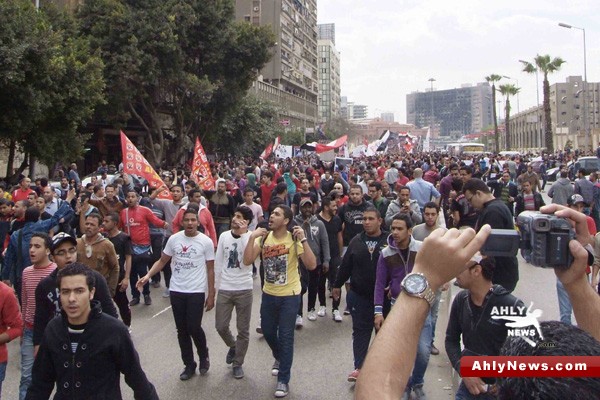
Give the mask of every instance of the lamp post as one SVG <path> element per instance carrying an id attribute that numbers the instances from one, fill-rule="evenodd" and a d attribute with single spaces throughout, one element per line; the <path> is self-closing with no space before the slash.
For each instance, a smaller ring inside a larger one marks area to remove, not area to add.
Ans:
<path id="1" fill-rule="evenodd" d="M 586 44 L 586 40 L 585 29 L 583 28 L 564 23 L 559 23 L 558 25 L 564 28 L 581 30 L 583 34 L 583 48 L 584 70 L 584 85 L 583 89 L 584 99 L 584 117 L 583 122 L 584 128 L 586 132 L 586 146 L 589 146 L 590 150 L 592 149 L 591 134 L 589 125 L 588 120 L 589 106 L 588 101 L 587 78 L 587 63 Z"/>
<path id="2" fill-rule="evenodd" d="M 430 93 L 431 101 L 430 120 L 430 129 L 432 134 L 433 134 L 434 124 L 434 108 L 433 89 L 433 83 L 437 80 L 433 78 L 427 79 L 430 83 Z"/>
<path id="3" fill-rule="evenodd" d="M 515 80 L 516 84 L 516 87 L 519 88 L 519 86 L 518 79 L 514 78 L 514 79 L 508 76 L 504 75 L 501 77 L 511 80 Z M 519 100 L 519 92 L 516 93 L 517 105 L 517 113 L 521 112 L 520 111 Z M 539 100 L 538 101 L 539 103 Z"/>

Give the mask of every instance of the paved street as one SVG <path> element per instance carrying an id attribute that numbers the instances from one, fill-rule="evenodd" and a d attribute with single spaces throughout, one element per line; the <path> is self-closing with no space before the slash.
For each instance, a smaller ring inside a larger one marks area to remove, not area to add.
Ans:
<path id="1" fill-rule="evenodd" d="M 260 281 L 256 278 L 251 331 L 251 340 L 244 368 L 246 376 L 243 380 L 234 380 L 231 375 L 231 367 L 224 362 L 227 349 L 214 328 L 214 310 L 205 315 L 203 322 L 210 350 L 211 368 L 205 377 L 196 376 L 191 381 L 181 382 L 178 377 L 182 367 L 169 300 L 161 298 L 162 289 L 153 289 L 153 304 L 149 306 L 139 305 L 134 308 L 133 338 L 146 372 L 163 399 L 272 399 L 276 379 L 271 376 L 270 370 L 273 360 L 267 345 L 263 338 L 254 331 L 258 321 L 260 301 Z M 343 323 L 334 323 L 329 310 L 327 316 L 314 322 L 305 320 L 304 328 L 296 333 L 294 360 L 289 399 L 352 399 L 354 386 L 346 381 L 347 374 L 352 370 L 351 319 L 346 316 Z M 543 320 L 558 319 L 558 306 L 556 298 L 555 277 L 553 271 L 529 266 L 520 256 L 520 280 L 515 293 L 528 305 L 532 300 L 535 307 L 544 310 Z M 430 399 L 453 399 L 451 370 L 443 345 L 449 299 L 441 305 L 436 335 L 436 344 L 441 351 L 440 355 L 431 357 L 425 383 L 426 391 Z M 19 379 L 19 365 L 18 343 L 9 344 L 9 362 L 3 393 L 5 399 L 16 399 Z M 133 399 L 131 391 L 123 381 L 122 390 L 126 399 Z"/>

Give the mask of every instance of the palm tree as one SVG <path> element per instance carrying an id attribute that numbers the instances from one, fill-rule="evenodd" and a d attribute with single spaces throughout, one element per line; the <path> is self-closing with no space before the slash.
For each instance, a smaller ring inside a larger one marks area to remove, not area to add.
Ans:
<path id="1" fill-rule="evenodd" d="M 522 61 L 524 67 L 522 71 L 529 73 L 535 73 L 539 71 L 543 73 L 543 94 L 544 126 L 544 131 L 545 143 L 547 151 L 550 154 L 554 152 L 550 102 L 550 87 L 548 79 L 548 74 L 558 71 L 563 63 L 567 62 L 558 56 L 553 59 L 552 60 L 550 55 L 538 55 L 534 59 L 534 63 Z"/>
<path id="2" fill-rule="evenodd" d="M 517 94 L 521 90 L 513 84 L 505 84 L 499 86 L 500 93 L 506 97 L 505 110 L 505 122 L 506 150 L 511 150 L 511 140 L 509 122 L 510 124 L 510 111 L 511 109 L 509 97 Z"/>
<path id="3" fill-rule="evenodd" d="M 492 87 L 492 106 L 494 127 L 495 149 L 496 152 L 499 152 L 499 136 L 497 119 L 496 106 L 496 90 L 495 83 L 502 79 L 502 76 L 494 74 L 490 74 L 492 75 L 485 77 L 485 79 L 489 84 L 491 81 Z"/>

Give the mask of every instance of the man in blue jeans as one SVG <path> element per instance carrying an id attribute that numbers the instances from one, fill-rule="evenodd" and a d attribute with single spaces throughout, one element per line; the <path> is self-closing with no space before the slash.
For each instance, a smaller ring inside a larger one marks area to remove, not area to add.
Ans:
<path id="1" fill-rule="evenodd" d="M 262 228 L 257 228 L 250 237 L 249 244 L 245 249 L 243 263 L 248 266 L 260 255 L 264 270 L 264 282 L 261 309 L 261 326 L 265 339 L 272 351 L 275 361 L 271 372 L 278 380 L 274 395 L 278 398 L 286 397 L 289 392 L 289 386 L 290 374 L 293 358 L 294 335 L 296 316 L 300 302 L 301 284 L 298 269 L 298 259 L 301 259 L 305 267 L 309 270 L 314 270 L 317 264 L 315 256 L 307 242 L 303 229 L 296 225 L 290 233 L 287 226 L 293 221 L 293 212 L 288 206 L 280 205 L 273 209 L 269 217 L 269 230 Z"/>
<path id="2" fill-rule="evenodd" d="M 355 382 L 358 378 L 363 363 L 366 356 L 374 327 L 374 292 L 377 263 L 381 249 L 386 245 L 387 234 L 381 230 L 382 219 L 378 210 L 370 204 L 363 212 L 363 232 L 358 234 L 351 239 L 338 271 L 337 277 L 333 285 L 332 297 L 336 302 L 341 296 L 341 288 L 350 278 L 350 289 L 347 295 L 347 304 L 352 317 L 352 330 L 354 365 L 354 369 L 348 376 L 348 382 Z"/>

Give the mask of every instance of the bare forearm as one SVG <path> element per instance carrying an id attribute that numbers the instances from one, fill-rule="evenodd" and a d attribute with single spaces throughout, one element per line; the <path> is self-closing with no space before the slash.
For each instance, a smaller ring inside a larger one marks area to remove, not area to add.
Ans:
<path id="1" fill-rule="evenodd" d="M 587 281 L 586 277 L 582 276 L 579 280 L 570 284 L 565 286 L 570 299 L 578 326 L 596 338 L 596 340 L 600 340 L 600 321 L 597 316 L 600 315 L 600 298 L 595 291 Z"/>
<path id="2" fill-rule="evenodd" d="M 131 255 L 128 255 L 127 254 L 124 269 L 125 267 L 125 275 L 124 275 L 126 279 L 130 279 L 131 267 L 132 259 Z"/>
<path id="3" fill-rule="evenodd" d="M 376 337 L 374 342 L 368 353 L 356 386 L 356 399 L 360 400 L 381 399 L 399 399 L 403 394 L 414 364 L 417 346 L 421 331 L 429 310 L 429 306 L 424 300 L 411 297 L 402 293 Z"/>
<path id="4" fill-rule="evenodd" d="M 316 268 L 317 264 L 316 258 L 312 250 L 309 245 L 307 240 L 304 240 L 304 243 L 302 243 L 303 248 L 304 252 L 303 253 L 300 257 L 303 263 L 308 270 L 313 270 Z"/>

